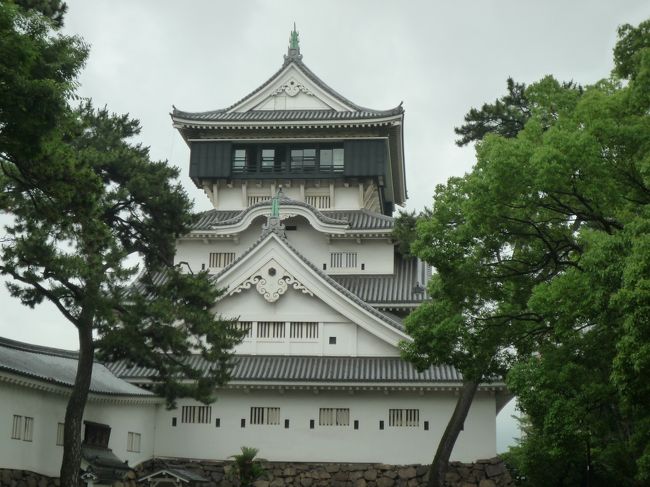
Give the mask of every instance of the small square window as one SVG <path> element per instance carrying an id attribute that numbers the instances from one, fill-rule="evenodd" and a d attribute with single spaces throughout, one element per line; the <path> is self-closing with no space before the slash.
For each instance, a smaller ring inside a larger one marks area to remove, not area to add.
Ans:
<path id="1" fill-rule="evenodd" d="M 220 418 L 216 418 L 215 421 L 215 427 L 219 428 L 220 426 Z"/>
<path id="2" fill-rule="evenodd" d="M 354 420 L 354 430 L 358 430 L 359 428 L 359 422 L 358 420 Z"/>
<path id="3" fill-rule="evenodd" d="M 335 337 L 329 337 L 329 344 L 331 345 L 335 345 L 337 342 L 337 338 Z"/>
<path id="4" fill-rule="evenodd" d="M 288 429 L 290 424 L 290 420 L 289 419 L 285 419 L 284 424 L 285 429 Z"/>
<path id="5" fill-rule="evenodd" d="M 241 428 L 245 428 L 246 424 L 246 420 L 243 418 L 242 417 L 240 424 Z"/>
<path id="6" fill-rule="evenodd" d="M 385 421 L 381 420 L 379 422 L 379 428 L 380 430 L 384 430 L 384 422 Z"/>
<path id="7" fill-rule="evenodd" d="M 172 419 L 172 427 L 176 427 L 177 425 L 177 419 L 178 418 L 174 417 Z"/>
<path id="8" fill-rule="evenodd" d="M 315 425 L 315 420 L 311 419 L 310 422 L 310 429 L 314 429 Z"/>
<path id="9" fill-rule="evenodd" d="M 427 431 L 429 430 L 429 421 L 424 421 L 424 430 Z"/>

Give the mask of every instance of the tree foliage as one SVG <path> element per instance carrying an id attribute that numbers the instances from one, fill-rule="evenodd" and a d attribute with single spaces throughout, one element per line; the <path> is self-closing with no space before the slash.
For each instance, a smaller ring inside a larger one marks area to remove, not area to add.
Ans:
<path id="1" fill-rule="evenodd" d="M 14 4 L 0 4 L 0 209 L 9 216 L 0 250 L 0 274 L 9 277 L 8 290 L 25 305 L 33 307 L 46 300 L 52 303 L 79 332 L 78 370 L 66 411 L 61 484 L 75 487 L 79 481 L 81 422 L 90 385 L 93 360 L 97 348 L 106 359 L 125 359 L 155 369 L 159 375 L 158 391 L 173 405 L 175 397 L 190 396 L 202 401 L 210 400 L 215 387 L 228 379 L 230 349 L 242 337 L 228 322 L 215 317 L 213 309 L 219 293 L 206 273 L 186 274 L 173 265 L 175 237 L 187 232 L 192 221 L 190 201 L 176 180 L 179 172 L 165 161 L 151 161 L 148 148 L 131 141 L 140 133 L 139 123 L 125 115 L 114 115 L 106 109 L 95 109 L 88 100 L 73 108 L 75 80 L 87 54 L 82 41 L 55 33 L 52 22 L 34 10 L 26 12 Z M 185 359 L 192 353 L 199 353 L 213 365 L 208 372 L 194 370 Z M 145 266 L 136 286 L 131 285 L 138 268 L 132 258 L 139 257 Z"/>
<path id="2" fill-rule="evenodd" d="M 404 346 L 405 355 L 421 367 L 434 363 L 452 363 L 472 380 L 486 380 L 494 374 L 507 374 L 509 387 L 520 398 L 520 406 L 530 421 L 529 432 L 516 455 L 530 485 L 577 485 L 590 479 L 592 485 L 635 485 L 650 481 L 650 390 L 647 379 L 650 369 L 650 91 L 650 53 L 647 21 L 636 27 L 623 27 L 615 52 L 616 73 L 627 75 L 627 80 L 605 79 L 583 89 L 548 77 L 528 86 L 523 94 L 530 108 L 524 126 L 515 134 L 491 130 L 477 145 L 477 162 L 472 172 L 436 188 L 432 216 L 417 223 L 417 238 L 410 249 L 437 269 L 429 290 L 432 299 L 407 318 L 406 327 L 415 341 Z M 548 464 L 560 465 L 563 473 L 551 479 Z"/>

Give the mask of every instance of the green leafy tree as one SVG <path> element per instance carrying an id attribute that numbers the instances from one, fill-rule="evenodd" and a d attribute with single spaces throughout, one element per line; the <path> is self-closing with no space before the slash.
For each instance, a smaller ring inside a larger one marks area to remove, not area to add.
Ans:
<path id="1" fill-rule="evenodd" d="M 266 471 L 262 466 L 263 459 L 257 458 L 259 452 L 258 448 L 242 446 L 240 454 L 232 455 L 233 463 L 231 472 L 232 476 L 239 486 L 244 487 L 251 487 L 255 481 L 266 475 Z"/>
<path id="2" fill-rule="evenodd" d="M 67 103 L 74 95 L 75 78 L 87 54 L 80 40 L 53 33 L 51 22 L 35 11 L 23 12 L 17 5 L 0 4 L 0 209 L 10 217 L 1 243 L 0 274 L 9 278 L 9 293 L 31 308 L 46 300 L 52 303 L 77 330 L 79 341 L 78 369 L 66 409 L 61 485 L 79 486 L 81 423 L 91 381 L 92 367 L 96 349 L 107 359 L 124 358 L 159 371 L 157 391 L 167 397 L 170 407 L 177 396 L 190 396 L 205 402 L 210 400 L 215 387 L 227 380 L 230 349 L 242 337 L 228 322 L 215 317 L 213 309 L 218 293 L 206 273 L 186 274 L 173 265 L 175 236 L 189 231 L 191 203 L 177 181 L 178 171 L 165 162 L 150 161 L 148 149 L 131 141 L 141 130 L 137 121 L 94 108 L 88 101 L 73 110 Z M 183 359 L 195 351 L 214 365 L 207 373 L 194 370 Z M 131 283 L 138 268 L 130 263 L 138 255 L 146 268 L 135 287 Z"/>
<path id="3" fill-rule="evenodd" d="M 429 290 L 432 299 L 410 315 L 405 324 L 414 341 L 403 346 L 405 356 L 422 368 L 434 363 L 450 363 L 461 369 L 465 382 L 458 404 L 434 458 L 430 485 L 443 486 L 446 464 L 478 383 L 494 376 L 508 374 L 510 389 L 520 396 L 521 407 L 531 420 L 531 443 L 522 443 L 525 473 L 543 472 L 542 459 L 561 462 L 577 481 L 610 486 L 613 472 L 619 472 L 620 485 L 638 485 L 649 480 L 648 389 L 645 380 L 650 362 L 648 318 L 650 254 L 647 244 L 650 160 L 650 51 L 644 41 L 635 41 L 636 53 L 625 51 L 635 75 L 623 83 L 606 79 L 584 89 L 547 77 L 529 86 L 524 94 L 530 108 L 530 116 L 515 137 L 491 132 L 477 146 L 477 163 L 472 172 L 436 188 L 432 216 L 417 223 L 417 237 L 410 250 L 437 268 Z M 636 28 L 624 29 L 618 45 L 630 43 L 627 36 L 646 36 L 648 21 Z M 576 485 L 569 483 L 551 483 L 540 477 L 535 485 Z M 543 453 L 529 446 L 544 447 Z"/>

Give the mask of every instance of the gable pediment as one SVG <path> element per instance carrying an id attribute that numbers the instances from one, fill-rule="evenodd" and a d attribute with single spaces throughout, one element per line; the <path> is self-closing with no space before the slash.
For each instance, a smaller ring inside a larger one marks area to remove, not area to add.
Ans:
<path id="1" fill-rule="evenodd" d="M 244 100 L 229 110 L 231 112 L 241 113 L 256 110 L 272 111 L 277 110 L 320 110 L 351 111 L 352 107 L 347 106 L 313 81 L 294 63 L 290 63 L 283 69 L 260 90 L 250 97 Z"/>
<path id="2" fill-rule="evenodd" d="M 270 233 L 267 237 L 257 243 L 229 268 L 217 277 L 216 285 L 226 291 L 221 299 L 245 293 L 259 293 L 271 305 L 282 302 L 283 296 L 288 290 L 293 288 L 295 292 L 317 299 L 372 335 L 393 346 L 397 346 L 400 341 L 411 339 L 406 333 L 371 307 L 350 294 L 343 291 L 332 279 L 316 270 L 294 251 L 288 243 L 274 233 Z"/>

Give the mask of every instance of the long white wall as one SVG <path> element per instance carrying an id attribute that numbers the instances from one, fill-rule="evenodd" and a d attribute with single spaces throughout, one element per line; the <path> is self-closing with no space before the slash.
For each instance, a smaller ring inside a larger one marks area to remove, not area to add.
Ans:
<path id="1" fill-rule="evenodd" d="M 157 456 L 179 456 L 195 458 L 223 460 L 238 452 L 241 446 L 252 446 L 260 449 L 260 456 L 272 461 L 341 462 L 377 462 L 393 464 L 418 463 L 429 463 L 455 405 L 456 397 L 452 392 L 400 393 L 327 391 L 317 394 L 307 391 L 255 391 L 251 392 L 224 390 L 217 393 L 218 401 L 212 404 L 210 424 L 186 424 L 181 421 L 181 406 L 200 404 L 190 401 L 180 401 L 178 410 L 160 410 L 156 428 L 157 439 L 155 452 Z M 495 401 L 493 396 L 482 392 L 476 397 L 452 455 L 452 460 L 469 461 L 495 456 Z M 319 426 L 319 408 L 350 408 L 350 426 Z M 389 408 L 419 409 L 419 427 L 389 427 Z M 250 407 L 280 407 L 280 420 L 278 425 L 251 425 Z M 429 421 L 429 431 L 424 431 L 424 421 Z M 359 430 L 354 429 L 354 420 L 359 420 Z M 384 430 L 379 430 L 379 423 L 384 420 Z M 310 429 L 310 420 L 314 421 L 314 429 Z M 289 420 L 289 427 L 285 429 L 285 420 Z M 176 426 L 171 425 L 176 417 Z"/>
<path id="2" fill-rule="evenodd" d="M 61 394 L 12 385 L 4 382 L 0 382 L 0 468 L 22 469 L 36 472 L 44 475 L 58 477 L 64 448 L 56 445 L 58 423 L 64 422 L 67 397 Z M 132 467 L 151 457 L 154 450 L 155 405 L 130 405 L 90 401 L 85 409 L 84 420 L 107 424 L 112 427 L 109 446 L 118 457 L 129 462 Z M 33 418 L 33 430 L 32 441 L 11 438 L 14 415 L 23 416 L 23 429 L 25 417 Z M 140 452 L 127 452 L 127 432 L 141 433 L 141 445 Z"/>

